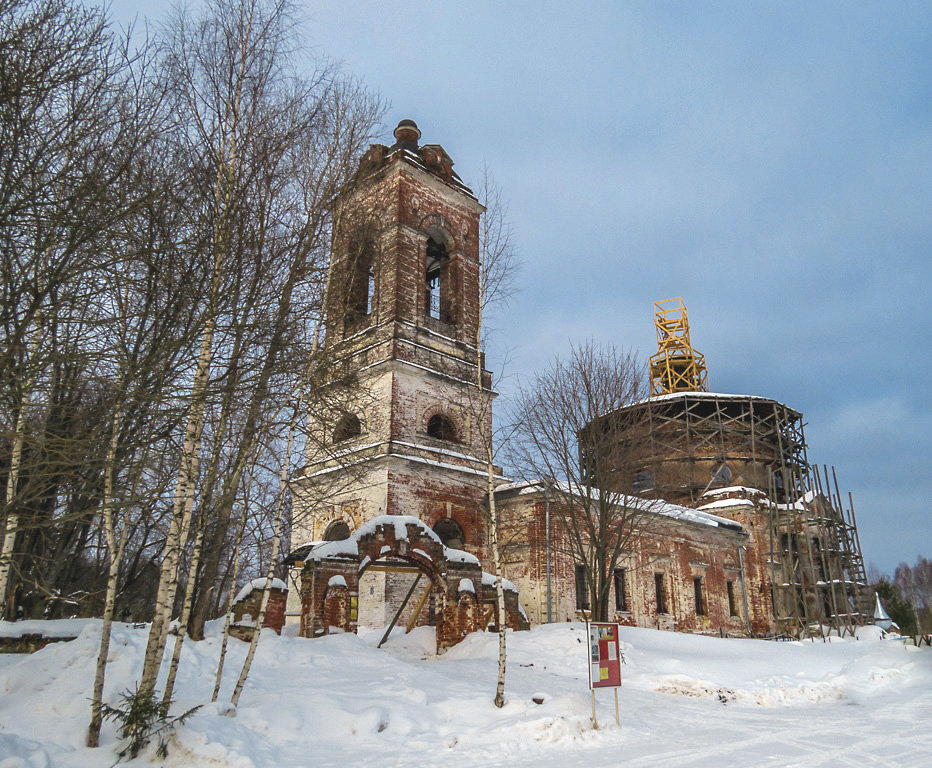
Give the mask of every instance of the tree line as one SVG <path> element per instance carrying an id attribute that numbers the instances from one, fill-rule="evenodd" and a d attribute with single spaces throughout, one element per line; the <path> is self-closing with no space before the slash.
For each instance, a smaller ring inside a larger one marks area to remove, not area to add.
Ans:
<path id="1" fill-rule="evenodd" d="M 304 55 L 297 18 L 286 0 L 209 0 L 195 12 L 179 7 L 153 32 L 116 31 L 103 10 L 67 0 L 0 0 L 0 485 L 3 489 L 0 556 L 0 617 L 10 619 L 105 615 L 102 661 L 111 618 L 153 622 L 140 690 L 152 689 L 172 616 L 181 614 L 193 637 L 201 637 L 205 620 L 224 611 L 236 579 L 235 569 L 264 571 L 280 548 L 288 513 L 284 479 L 301 444 L 304 415 L 326 399 L 312 385 L 317 365 L 334 198 L 352 177 L 359 155 L 374 137 L 383 111 L 382 99 L 333 64 Z"/>
<path id="2" fill-rule="evenodd" d="M 906 562 L 901 562 L 896 568 L 892 577 L 873 566 L 869 570 L 869 578 L 873 590 L 877 593 L 887 614 L 897 625 L 903 635 L 932 634 L 932 560 L 918 555 L 915 565 L 911 566 Z"/>

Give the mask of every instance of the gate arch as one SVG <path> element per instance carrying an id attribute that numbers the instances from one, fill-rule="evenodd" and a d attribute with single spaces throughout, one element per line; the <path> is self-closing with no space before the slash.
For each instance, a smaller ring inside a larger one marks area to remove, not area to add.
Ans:
<path id="1" fill-rule="evenodd" d="M 435 621 L 438 653 L 458 643 L 467 633 L 483 629 L 484 606 L 495 606 L 494 578 L 482 572 L 478 559 L 465 552 L 445 547 L 437 534 L 418 518 L 407 516 L 380 516 L 363 525 L 347 539 L 302 547 L 287 558 L 286 563 L 301 568 L 301 635 L 311 637 L 327 634 L 332 626 L 346 632 L 356 632 L 358 627 L 359 578 L 381 561 L 401 563 L 416 569 L 428 577 L 435 600 Z M 506 588 L 506 624 L 515 629 L 527 629 L 529 625 L 520 608 L 515 587 L 508 582 Z"/>

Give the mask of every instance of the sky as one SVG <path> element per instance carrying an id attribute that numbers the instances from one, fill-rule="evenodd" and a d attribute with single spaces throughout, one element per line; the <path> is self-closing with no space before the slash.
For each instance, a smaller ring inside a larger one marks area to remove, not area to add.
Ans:
<path id="1" fill-rule="evenodd" d="M 506 198 L 522 263 L 517 294 L 492 320 L 502 330 L 491 366 L 508 357 L 501 393 L 586 339 L 638 350 L 644 359 L 656 350 L 652 302 L 682 296 L 688 308 L 693 345 L 706 356 L 711 391 L 772 397 L 804 413 L 811 462 L 836 466 L 841 489 L 853 491 L 864 559 L 891 573 L 898 563 L 932 555 L 932 319 L 932 3 L 786 2 L 394 2 L 304 0 L 304 39 L 311 53 L 334 60 L 388 100 L 383 142 L 402 117 L 416 120 L 424 143 L 442 143 L 465 182 L 476 184 L 486 163 Z M 139 17 L 162 18 L 134 0 L 114 0 L 111 13 L 118 24 Z"/>

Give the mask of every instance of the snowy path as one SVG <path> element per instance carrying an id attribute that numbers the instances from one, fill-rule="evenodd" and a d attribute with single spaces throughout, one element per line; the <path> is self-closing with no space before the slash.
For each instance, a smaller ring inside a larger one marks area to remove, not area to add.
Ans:
<path id="1" fill-rule="evenodd" d="M 509 635 L 508 701 L 503 711 L 493 707 L 496 644 L 494 636 L 474 635 L 439 659 L 430 654 L 433 638 L 430 629 L 394 635 L 384 650 L 373 649 L 379 635 L 336 636 L 314 641 L 264 634 L 250 680 L 235 717 L 223 717 L 217 705 L 207 705 L 175 737 L 166 766 L 230 768 L 311 766 L 481 766 L 516 768 L 721 765 L 782 766 L 932 766 L 932 653 L 889 641 L 846 641 L 827 644 L 724 640 L 644 630 L 621 630 L 628 664 L 623 668 L 622 729 L 615 726 L 611 691 L 598 692 L 600 731 L 591 729 L 583 627 L 563 624 Z M 82 748 L 98 628 L 92 624 L 72 643 L 53 645 L 34 655 L 0 658 L 0 768 L 92 767 L 113 764 L 113 726 L 106 726 L 101 751 Z M 219 641 L 215 636 L 200 643 L 186 643 L 179 677 L 178 710 L 209 700 Z M 146 631 L 122 626 L 115 632 L 107 696 L 134 685 Z M 227 698 L 247 646 L 233 644 L 223 695 Z"/>

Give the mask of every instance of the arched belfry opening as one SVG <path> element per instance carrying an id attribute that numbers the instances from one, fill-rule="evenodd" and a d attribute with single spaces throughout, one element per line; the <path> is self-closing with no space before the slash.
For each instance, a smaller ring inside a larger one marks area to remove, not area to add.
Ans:
<path id="1" fill-rule="evenodd" d="M 358 324 L 368 318 L 376 310 L 376 275 L 375 248 L 367 238 L 354 246 L 348 255 L 347 270 L 346 318 L 349 324 Z"/>
<path id="2" fill-rule="evenodd" d="M 455 324 L 455 305 L 452 287 L 449 246 L 443 232 L 437 228 L 432 227 L 428 234 L 425 267 L 425 316 L 450 324 Z"/>

